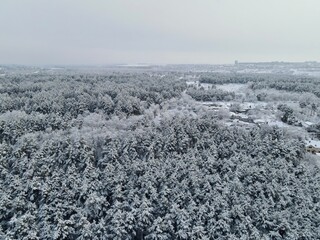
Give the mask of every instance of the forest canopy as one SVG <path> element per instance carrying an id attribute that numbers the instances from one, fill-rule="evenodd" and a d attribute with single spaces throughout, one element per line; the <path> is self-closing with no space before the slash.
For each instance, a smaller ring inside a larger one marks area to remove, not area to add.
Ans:
<path id="1" fill-rule="evenodd" d="M 279 127 L 256 127 L 248 129 L 221 125 L 213 114 L 202 110 L 194 105 L 192 98 L 199 101 L 228 100 L 234 98 L 234 93 L 211 90 L 188 89 L 184 79 L 177 77 L 177 73 L 171 72 L 164 75 L 155 73 L 66 74 L 24 74 L 0 77 L 0 239 L 7 239 L 289 239 L 320 239 L 320 169 L 308 160 L 303 142 L 290 137 Z M 272 88 L 311 92 L 318 96 L 319 88 L 312 79 L 302 79 L 298 83 L 289 78 L 280 81 L 254 75 L 236 78 L 204 74 L 200 81 L 210 83 L 250 82 L 253 88 Z M 281 106 L 282 111 L 288 113 L 286 120 L 292 120 L 290 107 Z"/>

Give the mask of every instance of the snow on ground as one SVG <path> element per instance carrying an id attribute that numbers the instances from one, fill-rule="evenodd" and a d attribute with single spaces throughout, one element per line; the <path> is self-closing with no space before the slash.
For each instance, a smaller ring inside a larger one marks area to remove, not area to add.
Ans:
<path id="1" fill-rule="evenodd" d="M 203 89 L 207 90 L 211 89 L 213 84 L 207 83 L 201 83 L 200 87 L 205 88 Z"/>
<path id="2" fill-rule="evenodd" d="M 222 109 L 229 109 L 232 103 L 231 102 L 215 101 L 204 101 L 200 103 L 205 106 L 212 106 L 216 107 L 215 106 Z"/>
<path id="3" fill-rule="evenodd" d="M 256 119 L 252 121 L 255 123 L 258 124 L 265 124 L 270 122 L 266 119 Z"/>
<path id="4" fill-rule="evenodd" d="M 247 90 L 248 85 L 246 84 L 219 84 L 215 85 L 217 89 L 220 89 L 226 91 L 240 93 L 238 92 L 243 92 L 246 88 Z"/>
<path id="5" fill-rule="evenodd" d="M 268 103 L 266 102 L 242 102 L 244 103 L 240 103 L 240 107 L 245 110 L 246 108 L 247 110 L 254 109 L 261 109 L 261 110 L 266 108 L 268 105 Z"/>
<path id="6" fill-rule="evenodd" d="M 315 123 L 308 121 L 304 121 L 306 122 L 302 122 L 302 126 L 307 128 L 308 127 L 309 127 Z"/>
<path id="7" fill-rule="evenodd" d="M 234 101 L 227 102 L 223 101 L 196 102 L 204 106 L 207 110 L 220 111 L 218 110 L 226 111 L 228 116 L 227 118 L 233 116 L 240 119 L 228 119 L 224 118 L 223 124 L 227 126 L 242 126 L 246 128 L 254 126 L 268 124 L 266 125 L 282 128 L 285 132 L 294 137 L 306 139 L 305 142 L 306 146 L 312 145 L 312 146 L 320 148 L 320 140 L 312 140 L 309 134 L 305 128 L 313 124 L 314 119 L 310 119 L 303 121 L 303 127 L 295 126 L 291 126 L 279 120 L 277 105 L 280 103 L 285 103 L 291 107 L 298 107 L 298 101 L 290 99 L 291 100 L 277 101 L 246 101 L 248 102 Z M 244 94 L 248 89 L 248 84 L 219 84 L 215 87 L 224 91 L 234 92 L 237 94 Z M 190 80 L 186 82 L 188 86 L 202 87 L 206 90 L 210 88 L 213 84 L 199 84 L 199 81 L 194 80 Z M 239 113 L 230 112 L 230 107 L 234 104 L 238 104 L 240 108 L 243 112 Z M 253 123 L 241 120 L 252 119 Z"/>
<path id="8" fill-rule="evenodd" d="M 273 126 L 281 127 L 282 128 L 287 127 L 289 126 L 281 121 L 271 121 L 273 122 L 269 122 L 268 125 Z"/>
<path id="9" fill-rule="evenodd" d="M 197 86 L 195 87 L 199 86 L 199 81 L 186 81 L 187 86 Z"/>
<path id="10" fill-rule="evenodd" d="M 230 112 L 231 117 L 232 116 L 236 116 L 244 119 L 248 119 L 249 118 L 246 114 L 242 113 L 238 113 Z"/>
<path id="11" fill-rule="evenodd" d="M 315 140 L 310 139 L 306 140 L 306 142 L 307 146 L 312 145 L 310 146 L 317 147 L 319 148 L 320 146 L 320 140 Z"/>

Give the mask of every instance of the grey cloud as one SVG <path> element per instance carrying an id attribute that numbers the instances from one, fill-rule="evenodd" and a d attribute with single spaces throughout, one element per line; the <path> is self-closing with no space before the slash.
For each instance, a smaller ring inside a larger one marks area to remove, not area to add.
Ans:
<path id="1" fill-rule="evenodd" d="M 231 62 L 235 59 L 243 60 L 264 61 L 282 60 L 289 61 L 319 60 L 320 50 L 318 43 L 320 39 L 320 34 L 317 28 L 320 21 L 320 2 L 316 0 L 244 0 L 240 1 L 232 0 L 202 0 L 198 1 L 188 0 L 138 0 L 134 1 L 126 0 L 113 1 L 109 0 L 59 0 L 55 1 L 43 0 L 2 0 L 0 4 L 0 63 L 45 64 L 107 64 L 120 62 L 181 63 L 222 63 Z"/>

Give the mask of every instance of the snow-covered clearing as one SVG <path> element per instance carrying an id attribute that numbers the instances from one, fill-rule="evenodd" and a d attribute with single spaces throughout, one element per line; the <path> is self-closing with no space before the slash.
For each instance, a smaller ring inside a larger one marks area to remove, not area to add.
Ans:
<path id="1" fill-rule="evenodd" d="M 219 84 L 215 85 L 217 89 L 220 89 L 226 91 L 238 93 L 243 92 L 248 88 L 248 85 L 246 84 Z"/>
<path id="2" fill-rule="evenodd" d="M 201 88 L 205 91 L 211 88 L 211 86 L 224 91 L 233 92 L 237 95 L 233 101 L 221 101 L 195 102 L 198 104 L 203 106 L 206 111 L 212 111 L 220 118 L 222 123 L 228 126 L 238 126 L 247 128 L 250 127 L 266 125 L 283 129 L 287 135 L 299 139 L 304 139 L 306 146 L 312 145 L 312 146 L 320 148 L 320 140 L 314 140 L 306 129 L 312 125 L 319 122 L 319 117 L 314 114 L 308 114 L 307 109 L 301 109 L 299 103 L 303 97 L 299 93 L 283 91 L 272 89 L 262 89 L 254 90 L 250 89 L 249 84 L 213 84 L 199 83 L 199 81 L 194 80 L 190 80 L 186 82 L 188 86 L 193 86 L 197 88 Z M 297 126 L 289 125 L 280 120 L 284 113 L 277 109 L 279 104 L 284 104 L 293 109 L 294 109 L 297 119 L 301 122 L 302 126 Z M 256 96 L 259 94 L 266 94 L 265 100 L 259 102 Z"/>

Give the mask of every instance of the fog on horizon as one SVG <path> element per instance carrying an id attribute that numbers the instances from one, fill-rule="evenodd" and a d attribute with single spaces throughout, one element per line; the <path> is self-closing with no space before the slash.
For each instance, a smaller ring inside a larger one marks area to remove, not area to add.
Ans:
<path id="1" fill-rule="evenodd" d="M 320 61 L 320 34 L 318 27 L 320 20 L 320 1 L 316 0 L 202 0 L 198 1 L 186 0 L 140 0 L 132 1 L 126 0 L 106 1 L 92 0 L 59 0 L 55 1 L 43 0 L 2 0 L 0 4 L 0 64 L 85 64 L 144 63 L 161 64 L 165 63 L 198 64 L 208 64 L 231 63 L 235 60 L 244 61 Z"/>

